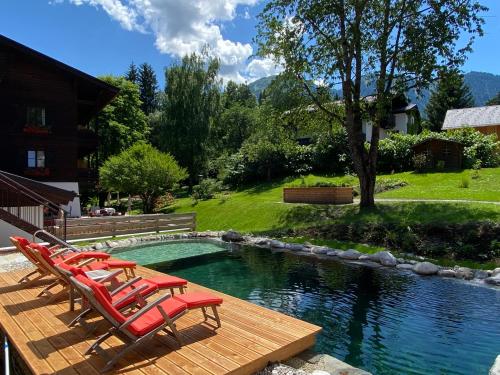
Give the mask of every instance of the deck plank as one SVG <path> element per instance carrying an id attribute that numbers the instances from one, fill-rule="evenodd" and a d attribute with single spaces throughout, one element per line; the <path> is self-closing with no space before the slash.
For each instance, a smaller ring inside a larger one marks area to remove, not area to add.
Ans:
<path id="1" fill-rule="evenodd" d="M 316 335 L 321 331 L 319 327 L 190 282 L 188 291 L 207 291 L 220 296 L 225 300 L 219 310 L 223 326 L 215 331 L 204 322 L 200 311 L 196 310 L 190 312 L 176 321 L 179 330 L 185 342 L 184 346 L 179 349 L 171 337 L 161 334 L 142 347 L 124 357 L 117 365 L 116 372 L 134 374 L 214 375 L 225 374 L 250 374 L 266 366 L 269 362 L 287 359 L 314 345 Z M 68 305 L 64 298 L 59 302 L 48 305 L 45 298 L 37 298 L 36 294 L 45 286 L 41 283 L 26 288 L 16 284 L 16 280 L 20 279 L 27 271 L 0 272 L 0 326 L 34 374 L 98 374 L 105 362 L 95 354 L 85 357 L 84 352 L 93 341 L 95 336 L 86 337 L 82 328 L 67 329 L 67 325 L 78 312 L 68 312 Z M 124 344 L 116 338 L 110 338 L 103 347 L 112 356 Z M 162 275 L 157 271 L 138 266 L 136 273 L 144 278 Z M 96 332 L 105 332 L 108 324 L 96 315 L 89 320 L 98 327 Z"/>

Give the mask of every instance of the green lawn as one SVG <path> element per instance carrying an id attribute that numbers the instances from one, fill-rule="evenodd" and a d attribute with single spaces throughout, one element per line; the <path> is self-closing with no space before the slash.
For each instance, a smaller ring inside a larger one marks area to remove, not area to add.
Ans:
<path id="1" fill-rule="evenodd" d="M 197 226 L 199 230 L 220 230 L 231 229 L 256 233 L 282 229 L 306 227 L 331 222 L 354 222 L 358 221 L 407 223 L 448 222 L 453 223 L 480 220 L 500 221 L 500 205 L 481 203 L 469 203 L 383 202 L 377 204 L 377 208 L 371 210 L 360 212 L 357 205 L 337 206 L 286 204 L 282 202 L 282 187 L 289 185 L 297 185 L 301 183 L 301 178 L 284 180 L 271 183 L 265 183 L 230 193 L 228 198 L 216 198 L 195 203 L 189 198 L 179 199 L 173 208 L 175 212 L 197 212 Z M 405 181 L 410 185 L 377 195 L 381 198 L 428 199 L 455 199 L 500 201 L 500 168 L 481 170 L 479 179 L 470 179 L 470 188 L 458 188 L 463 175 L 468 175 L 472 171 L 465 171 L 457 173 L 441 173 L 423 174 L 403 173 L 379 176 L 379 179 L 396 179 Z M 318 181 L 343 182 L 354 181 L 354 177 L 327 177 L 310 175 L 304 178 L 306 182 L 311 184 Z"/>

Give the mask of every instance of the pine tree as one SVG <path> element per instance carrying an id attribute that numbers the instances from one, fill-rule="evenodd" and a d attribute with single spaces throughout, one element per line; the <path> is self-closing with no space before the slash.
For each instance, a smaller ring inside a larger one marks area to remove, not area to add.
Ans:
<path id="1" fill-rule="evenodd" d="M 453 70 L 441 74 L 437 86 L 433 92 L 426 107 L 426 111 L 430 130 L 435 131 L 440 131 L 442 127 L 446 114 L 449 109 L 456 109 L 472 107 L 474 106 L 474 100 L 470 91 L 470 88 L 465 84 L 463 75 L 457 70 Z"/>
<path id="2" fill-rule="evenodd" d="M 157 107 L 157 95 L 158 87 L 156 75 L 151 65 L 144 63 L 139 66 L 138 83 L 140 91 L 140 98 L 142 102 L 142 107 L 143 112 L 147 115 L 151 114 Z"/>
<path id="3" fill-rule="evenodd" d="M 126 79 L 131 82 L 137 84 L 138 82 L 138 75 L 137 66 L 132 62 L 129 66 L 128 70 L 125 75 L 125 79 Z"/>
<path id="4" fill-rule="evenodd" d="M 493 97 L 489 100 L 488 100 L 486 104 L 487 106 L 500 105 L 500 92 L 498 92 L 496 96 Z"/>

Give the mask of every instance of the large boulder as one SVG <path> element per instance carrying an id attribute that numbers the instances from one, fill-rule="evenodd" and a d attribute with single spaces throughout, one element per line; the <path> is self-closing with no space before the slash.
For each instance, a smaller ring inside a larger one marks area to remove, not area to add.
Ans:
<path id="1" fill-rule="evenodd" d="M 418 274 L 421 275 L 435 275 L 439 271 L 439 267 L 436 265 L 432 263 L 428 262 L 419 262 L 413 267 L 413 271 Z"/>
<path id="2" fill-rule="evenodd" d="M 345 251 L 341 254 L 339 254 L 339 257 L 343 259 L 352 260 L 357 260 L 363 254 L 358 251 L 354 249 L 350 249 Z"/>
<path id="3" fill-rule="evenodd" d="M 491 285 L 500 286 L 500 274 L 497 274 L 497 275 L 490 277 L 484 279 L 484 282 L 489 284 Z"/>
<path id="4" fill-rule="evenodd" d="M 393 267 L 397 265 L 397 259 L 393 256 L 391 252 L 387 251 L 382 251 L 377 253 L 378 257 L 378 260 L 382 265 L 386 266 Z"/>
<path id="5" fill-rule="evenodd" d="M 438 271 L 438 276 L 447 277 L 456 277 L 456 272 L 454 270 L 450 269 L 443 269 Z"/>
<path id="6" fill-rule="evenodd" d="M 474 271 L 469 268 L 465 267 L 454 267 L 454 269 L 456 273 L 456 277 L 459 278 L 467 280 L 472 280 L 474 277 Z"/>
<path id="7" fill-rule="evenodd" d="M 324 246 L 315 246 L 311 248 L 311 252 L 314 254 L 327 254 L 327 252 L 333 250 L 328 247 Z"/>
<path id="8" fill-rule="evenodd" d="M 500 355 L 498 355 L 494 363 L 489 372 L 489 375 L 500 375 Z"/>
<path id="9" fill-rule="evenodd" d="M 283 242 L 276 240 L 271 240 L 270 242 L 269 240 L 269 245 L 273 248 L 285 248 L 285 244 Z"/>
<path id="10" fill-rule="evenodd" d="M 222 235 L 222 240 L 228 242 L 240 242 L 244 241 L 244 240 L 243 236 L 239 233 L 235 231 L 231 230 L 229 230 Z"/>
<path id="11" fill-rule="evenodd" d="M 500 274 L 500 267 L 498 268 L 496 268 L 492 271 L 491 276 L 495 276 L 499 274 Z"/>

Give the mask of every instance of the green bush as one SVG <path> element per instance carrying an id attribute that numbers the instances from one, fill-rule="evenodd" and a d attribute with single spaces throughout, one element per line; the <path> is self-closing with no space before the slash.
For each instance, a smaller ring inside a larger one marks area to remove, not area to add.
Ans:
<path id="1" fill-rule="evenodd" d="M 409 170 L 411 170 L 413 166 L 412 159 L 414 154 L 412 148 L 412 146 L 418 142 L 418 136 L 412 135 L 407 135 L 396 133 L 391 133 L 389 137 L 384 139 L 380 140 L 379 147 L 378 163 L 377 165 L 379 171 L 390 172 L 399 172 Z"/>
<path id="2" fill-rule="evenodd" d="M 353 170 L 353 166 L 348 147 L 348 141 L 346 132 L 343 127 L 336 127 L 329 133 L 322 133 L 316 140 L 316 142 L 313 147 L 312 162 L 312 166 L 315 172 L 328 173 L 347 173 Z"/>
<path id="3" fill-rule="evenodd" d="M 414 168 L 417 172 L 421 172 L 425 170 L 427 168 L 428 164 L 428 159 L 427 155 L 422 153 L 423 154 L 418 154 L 413 156 L 412 160 Z"/>
<path id="4" fill-rule="evenodd" d="M 193 191 L 192 195 L 193 199 L 198 200 L 205 200 L 213 198 L 217 193 L 221 192 L 223 187 L 221 182 L 211 178 L 207 178 L 200 181 L 198 185 L 193 186 Z"/>

